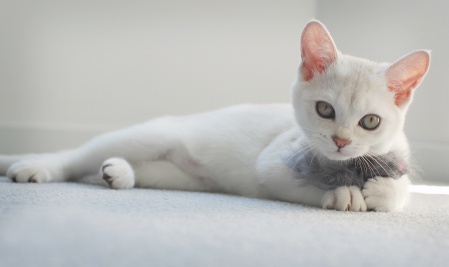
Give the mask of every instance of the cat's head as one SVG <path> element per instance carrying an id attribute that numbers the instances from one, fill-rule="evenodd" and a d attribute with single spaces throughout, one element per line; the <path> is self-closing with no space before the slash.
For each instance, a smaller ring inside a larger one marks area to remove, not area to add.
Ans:
<path id="1" fill-rule="evenodd" d="M 316 151 L 332 160 L 345 160 L 366 155 L 378 155 L 388 153 L 395 143 L 403 140 L 403 127 L 406 111 L 412 100 L 414 90 L 420 83 L 428 70 L 430 61 L 430 53 L 424 50 L 412 52 L 392 64 L 381 64 L 341 54 L 337 49 L 330 35 L 324 26 L 319 21 L 311 21 L 306 26 L 301 37 L 301 52 L 302 60 L 299 71 L 298 79 L 293 87 L 293 104 L 297 121 L 307 138 L 306 143 Z"/>

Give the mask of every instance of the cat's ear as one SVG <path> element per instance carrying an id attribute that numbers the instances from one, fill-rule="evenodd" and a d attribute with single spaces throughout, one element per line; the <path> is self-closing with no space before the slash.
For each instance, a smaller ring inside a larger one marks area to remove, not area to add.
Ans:
<path id="1" fill-rule="evenodd" d="M 300 67 L 300 71 L 304 81 L 308 81 L 312 79 L 314 75 L 314 72 L 322 73 L 325 69 L 337 59 L 337 49 L 329 33 L 323 24 L 317 21 L 312 21 L 307 24 L 302 33 L 301 40 L 301 52 L 302 62 Z"/>
<path id="2" fill-rule="evenodd" d="M 421 83 L 428 70 L 430 62 L 430 54 L 428 51 L 420 50 L 421 51 L 416 51 L 409 54 L 400 59 L 389 67 L 386 71 L 387 86 L 389 90 L 395 93 L 395 103 L 397 106 L 401 106 L 409 101 L 414 89 Z"/>

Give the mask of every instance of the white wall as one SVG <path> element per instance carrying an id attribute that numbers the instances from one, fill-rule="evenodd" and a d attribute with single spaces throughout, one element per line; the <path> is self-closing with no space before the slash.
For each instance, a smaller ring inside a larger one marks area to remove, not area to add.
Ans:
<path id="1" fill-rule="evenodd" d="M 416 160 L 421 168 L 423 180 L 449 181 L 449 129 L 448 104 L 449 94 L 448 85 L 449 40 L 448 28 L 449 24 L 449 2 L 434 0 L 412 2 L 403 0 L 399 1 L 333 1 L 317 0 L 317 18 L 324 22 L 333 36 L 338 48 L 344 53 L 379 61 L 393 62 L 405 54 L 418 49 L 432 49 L 432 60 L 430 70 L 424 81 L 416 92 L 414 101 L 409 111 L 406 126 L 406 132 L 410 139 Z"/>
<path id="2" fill-rule="evenodd" d="M 299 40 L 302 27 L 315 15 L 315 1 L 235 0 L 220 1 L 216 0 L 188 1 L 179 0 L 153 1 L 101 1 L 79 0 L 64 1 L 42 0 L 0 0 L 0 153 L 8 153 L 52 151 L 79 145 L 97 133 L 138 123 L 163 114 L 187 114 L 245 102 L 288 102 L 299 58 Z"/>

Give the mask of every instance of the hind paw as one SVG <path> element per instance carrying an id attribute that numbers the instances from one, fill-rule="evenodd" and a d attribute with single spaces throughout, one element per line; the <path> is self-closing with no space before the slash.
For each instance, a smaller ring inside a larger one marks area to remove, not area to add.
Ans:
<path id="1" fill-rule="evenodd" d="M 44 160 L 23 160 L 11 165 L 7 172 L 7 176 L 15 182 L 22 183 L 40 183 L 54 181 L 60 181 L 64 180 L 64 175 L 62 169 L 56 163 Z"/>

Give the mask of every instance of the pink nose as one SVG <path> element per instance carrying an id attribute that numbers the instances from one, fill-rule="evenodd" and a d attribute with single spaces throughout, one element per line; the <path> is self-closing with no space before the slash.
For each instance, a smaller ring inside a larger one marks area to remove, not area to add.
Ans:
<path id="1" fill-rule="evenodd" d="M 343 139 L 337 136 L 333 136 L 332 138 L 334 142 L 339 149 L 344 147 L 351 143 L 351 140 Z"/>

